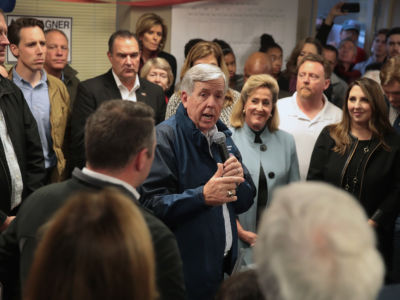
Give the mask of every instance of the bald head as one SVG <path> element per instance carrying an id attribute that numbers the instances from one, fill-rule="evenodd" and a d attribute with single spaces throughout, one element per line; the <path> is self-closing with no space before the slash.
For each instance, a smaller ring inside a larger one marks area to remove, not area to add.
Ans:
<path id="1" fill-rule="evenodd" d="M 272 70 L 271 62 L 268 55 L 266 53 L 262 52 L 256 52 L 252 54 L 251 54 L 246 61 L 244 69 L 244 80 L 247 81 L 247 80 L 251 75 L 266 74 L 271 74 Z"/>

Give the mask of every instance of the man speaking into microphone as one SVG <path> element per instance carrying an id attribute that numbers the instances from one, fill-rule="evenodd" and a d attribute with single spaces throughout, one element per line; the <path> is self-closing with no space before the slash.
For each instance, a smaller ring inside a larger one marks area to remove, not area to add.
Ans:
<path id="1" fill-rule="evenodd" d="M 181 83 L 181 103 L 175 115 L 157 126 L 157 143 L 154 161 L 149 175 L 141 189 L 141 203 L 166 223 L 175 234 L 182 258 L 186 288 L 189 299 L 212 299 L 225 273 L 230 273 L 236 260 L 238 249 L 236 222 L 236 215 L 245 212 L 252 205 L 255 194 L 255 187 L 248 172 L 241 163 L 240 153 L 232 141 L 230 131 L 219 119 L 228 86 L 224 73 L 216 66 L 205 64 L 198 64 L 187 71 Z M 226 157 L 225 151 L 229 151 L 230 156 Z"/>

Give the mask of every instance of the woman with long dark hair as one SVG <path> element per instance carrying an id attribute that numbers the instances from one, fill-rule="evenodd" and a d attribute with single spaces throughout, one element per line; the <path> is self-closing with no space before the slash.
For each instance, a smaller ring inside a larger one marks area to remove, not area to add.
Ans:
<path id="1" fill-rule="evenodd" d="M 346 96 L 347 100 L 343 107 L 343 117 L 341 122 L 324 128 L 315 144 L 307 177 L 308 180 L 322 180 L 344 189 L 355 196 L 364 208 L 369 218 L 369 223 L 376 229 L 379 242 L 378 246 L 385 260 L 386 266 L 389 267 L 391 259 L 394 222 L 400 210 L 400 137 L 394 131 L 388 120 L 387 108 L 381 88 L 374 80 L 363 78 L 353 82 L 349 87 Z"/>

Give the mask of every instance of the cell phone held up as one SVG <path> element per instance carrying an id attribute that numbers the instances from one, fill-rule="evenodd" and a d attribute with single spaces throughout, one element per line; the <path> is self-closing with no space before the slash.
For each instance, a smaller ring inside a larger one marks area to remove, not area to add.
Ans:
<path id="1" fill-rule="evenodd" d="M 360 12 L 360 4 L 355 2 L 350 2 L 348 3 L 344 3 L 341 7 L 341 12 L 348 13 L 356 13 Z"/>

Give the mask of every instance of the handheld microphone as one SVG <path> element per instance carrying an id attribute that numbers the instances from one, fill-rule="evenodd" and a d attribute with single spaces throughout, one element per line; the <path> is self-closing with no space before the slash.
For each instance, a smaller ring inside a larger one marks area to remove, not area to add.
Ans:
<path id="1" fill-rule="evenodd" d="M 218 149 L 221 156 L 222 161 L 225 162 L 230 157 L 229 154 L 226 143 L 226 137 L 224 133 L 222 132 L 217 132 L 213 135 L 212 140 L 213 142 L 217 144 Z"/>

